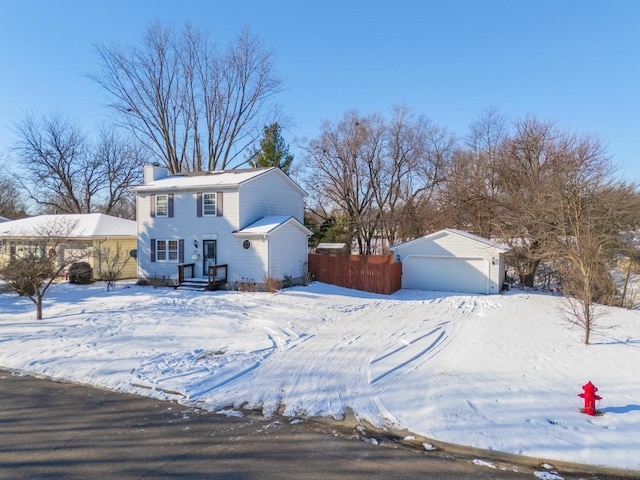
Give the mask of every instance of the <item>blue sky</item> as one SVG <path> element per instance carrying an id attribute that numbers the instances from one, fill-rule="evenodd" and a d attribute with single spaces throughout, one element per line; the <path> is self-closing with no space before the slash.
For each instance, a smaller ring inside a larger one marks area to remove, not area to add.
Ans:
<path id="1" fill-rule="evenodd" d="M 275 67 L 284 80 L 285 91 L 277 97 L 283 110 L 296 123 L 284 136 L 293 148 L 294 138 L 317 138 L 322 120 L 337 120 L 352 107 L 364 114 L 378 112 L 388 117 L 394 105 L 404 104 L 462 138 L 484 109 L 492 106 L 514 119 L 530 114 L 555 122 L 563 130 L 597 135 L 608 144 L 608 152 L 627 179 L 640 181 L 640 1 L 540 0 L 530 1 L 484 0 L 307 1 L 133 0 L 0 0 L 0 158 L 10 159 L 15 138 L 12 132 L 15 121 L 30 111 L 41 116 L 59 109 L 88 130 L 109 119 L 104 92 L 84 75 L 98 70 L 97 59 L 92 49 L 93 45 L 138 43 L 147 25 L 156 20 L 182 26 L 184 20 L 209 31 L 222 44 L 232 39 L 242 27 L 249 26 L 275 54 Z"/>

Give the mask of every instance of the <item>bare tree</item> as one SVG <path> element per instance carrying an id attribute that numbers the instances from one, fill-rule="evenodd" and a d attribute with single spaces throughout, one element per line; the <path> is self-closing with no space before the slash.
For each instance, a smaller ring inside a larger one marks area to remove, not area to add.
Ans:
<path id="1" fill-rule="evenodd" d="M 107 291 L 115 287 L 116 282 L 122 278 L 122 275 L 128 263 L 131 259 L 129 253 L 124 250 L 119 242 L 114 248 L 107 247 L 100 252 L 99 265 L 99 270 L 98 279 L 105 282 L 107 286 Z"/>
<path id="2" fill-rule="evenodd" d="M 16 128 L 20 138 L 15 149 L 29 173 L 28 183 L 23 181 L 23 186 L 31 199 L 43 207 L 69 213 L 88 213 L 92 205 L 88 204 L 98 183 L 92 178 L 97 166 L 92 165 L 88 155 L 88 149 L 85 138 L 78 128 L 62 117 L 58 112 L 38 120 L 30 115 L 17 123 Z"/>
<path id="3" fill-rule="evenodd" d="M 596 163 L 598 167 L 573 181 L 557 204 L 557 209 L 548 213 L 549 217 L 556 216 L 558 228 L 556 236 L 549 240 L 549 254 L 562 260 L 561 265 L 562 290 L 569 302 L 570 322 L 580 327 L 584 333 L 584 343 L 589 345 L 591 333 L 600 327 L 596 322 L 596 304 L 616 304 L 617 289 L 611 276 L 612 264 L 618 253 L 626 251 L 621 233 L 637 230 L 638 224 L 637 220 L 640 207 L 636 186 L 610 181 L 609 162 L 601 158 Z M 586 148 L 584 152 L 596 153 L 597 150 Z"/>
<path id="4" fill-rule="evenodd" d="M 27 207 L 22 197 L 18 182 L 11 177 L 4 173 L 0 173 L 0 216 L 11 219 L 17 219 L 26 217 Z M 2 168 L 3 172 L 7 170 Z"/>
<path id="5" fill-rule="evenodd" d="M 83 132 L 60 114 L 55 113 L 38 119 L 28 116 L 17 123 L 17 131 L 20 137 L 15 149 L 28 172 L 20 181 L 27 194 L 46 212 L 59 213 L 89 213 L 99 210 L 109 215 L 126 197 L 130 186 L 139 180 L 142 170 L 141 154 L 130 144 L 108 129 L 101 130 L 98 145 L 93 147 Z"/>
<path id="6" fill-rule="evenodd" d="M 432 230 L 435 223 L 436 211 L 435 199 L 439 194 L 439 190 L 446 177 L 454 150 L 454 138 L 443 129 L 424 116 L 416 116 L 404 107 L 396 107 L 386 129 L 384 156 L 385 167 L 379 176 L 373 178 L 375 186 L 377 206 L 381 212 L 381 228 L 390 246 L 401 240 L 409 240 L 425 234 Z"/>
<path id="7" fill-rule="evenodd" d="M 453 149 L 453 138 L 442 129 L 423 116 L 413 115 L 406 107 L 396 107 L 389 122 L 377 114 L 361 115 L 355 111 L 348 111 L 339 122 L 323 122 L 321 137 L 310 142 L 306 152 L 306 165 L 310 172 L 306 183 L 311 200 L 309 208 L 323 220 L 340 217 L 346 218 L 349 233 L 346 237 L 355 240 L 362 255 L 380 251 L 400 239 L 414 238 L 414 234 L 422 231 L 430 216 L 424 214 L 432 205 L 432 198 L 443 180 Z"/>
<path id="8" fill-rule="evenodd" d="M 123 218 L 135 219 L 135 195 L 130 191 L 131 186 L 141 183 L 143 167 L 145 161 L 142 150 L 139 145 L 120 136 L 113 129 L 103 128 L 99 134 L 98 143 L 93 152 L 94 160 L 99 163 L 103 179 L 101 196 L 96 205 L 98 211 Z"/>
<path id="9" fill-rule="evenodd" d="M 553 205 L 552 197 L 557 193 L 557 189 L 573 175 L 578 174 L 575 169 L 565 168 L 576 147 L 575 140 L 561 132 L 551 122 L 543 122 L 532 116 L 528 116 L 521 120 L 514 122 L 514 132 L 500 145 L 497 186 L 499 192 L 494 197 L 498 214 L 498 233 L 511 246 L 510 259 L 511 263 L 516 269 L 522 286 L 533 287 L 537 269 L 545 254 L 545 241 L 554 234 L 554 228 L 550 225 L 546 214 Z"/>
<path id="10" fill-rule="evenodd" d="M 380 173 L 381 164 L 380 159 L 384 128 L 382 119 L 378 115 L 361 116 L 357 111 L 348 111 L 340 122 L 323 121 L 321 137 L 310 142 L 306 152 L 306 163 L 310 177 L 306 180 L 307 189 L 313 202 L 307 206 L 323 220 L 343 215 L 348 219 L 346 237 L 349 242 L 352 238 L 357 242 L 360 253 L 371 253 L 371 240 L 376 228 L 376 213 L 374 209 L 374 191 L 372 181 L 372 174 Z"/>
<path id="11" fill-rule="evenodd" d="M 124 126 L 128 127 L 156 158 L 161 159 L 171 173 L 193 171 L 224 169 L 244 163 L 240 156 L 243 150 L 257 141 L 263 133 L 263 126 L 277 122 L 277 113 L 271 100 L 281 87 L 281 80 L 274 74 L 272 55 L 264 46 L 263 42 L 245 28 L 226 49 L 221 49 L 212 43 L 207 33 L 198 30 L 188 24 L 180 33 L 170 26 L 154 23 L 148 27 L 140 44 L 125 49 L 114 46 L 97 46 L 96 51 L 102 66 L 101 72 L 90 76 L 112 96 L 111 106 Z"/>
<path id="12" fill-rule="evenodd" d="M 77 226 L 74 221 L 62 220 L 52 220 L 31 231 L 20 234 L 14 233 L 19 239 L 20 246 L 13 251 L 8 262 L 0 268 L 0 277 L 6 281 L 10 288 L 20 295 L 29 298 L 36 307 L 36 318 L 40 321 L 43 317 L 43 300 L 49 288 L 68 266 L 81 258 L 85 253 L 71 253 L 63 251 L 66 240 Z"/>

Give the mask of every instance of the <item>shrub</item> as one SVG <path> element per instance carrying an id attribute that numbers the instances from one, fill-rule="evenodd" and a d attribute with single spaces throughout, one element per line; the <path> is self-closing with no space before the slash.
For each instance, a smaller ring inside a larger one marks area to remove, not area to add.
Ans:
<path id="1" fill-rule="evenodd" d="M 93 279 L 93 270 L 88 262 L 76 262 L 69 267 L 69 282 L 76 284 L 88 284 L 92 283 Z"/>
<path id="2" fill-rule="evenodd" d="M 148 280 L 150 285 L 154 288 L 167 287 L 170 285 L 169 280 L 164 276 L 159 277 L 155 275 L 154 276 L 154 277 Z"/>
<path id="3" fill-rule="evenodd" d="M 282 288 L 282 281 L 279 279 L 275 277 L 271 276 L 265 276 L 264 279 L 264 283 L 266 290 L 270 292 L 270 293 L 274 293 Z"/>

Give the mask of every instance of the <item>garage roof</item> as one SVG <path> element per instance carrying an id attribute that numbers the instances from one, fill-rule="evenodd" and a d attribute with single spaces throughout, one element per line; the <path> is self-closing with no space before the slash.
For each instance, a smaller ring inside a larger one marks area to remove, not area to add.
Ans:
<path id="1" fill-rule="evenodd" d="M 440 235 L 444 232 L 454 235 L 466 238 L 467 239 L 496 249 L 502 252 L 507 252 L 511 248 L 504 244 L 495 242 L 491 240 L 463 231 L 455 229 L 444 229 L 434 233 L 405 242 L 396 245 L 389 248 L 389 250 L 393 251 L 399 248 L 403 248 L 429 239 Z"/>

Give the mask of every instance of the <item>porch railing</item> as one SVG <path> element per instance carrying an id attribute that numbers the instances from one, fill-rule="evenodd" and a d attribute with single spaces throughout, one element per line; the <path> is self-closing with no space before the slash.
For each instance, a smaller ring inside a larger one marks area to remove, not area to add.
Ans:
<path id="1" fill-rule="evenodd" d="M 227 278 L 228 264 L 223 264 L 221 265 L 210 265 L 208 269 L 208 286 L 209 290 L 215 290 L 219 286 L 227 283 Z"/>
<path id="2" fill-rule="evenodd" d="M 186 278 L 194 278 L 195 274 L 195 263 L 191 263 L 187 264 L 178 264 L 178 284 L 182 284 Z"/>

